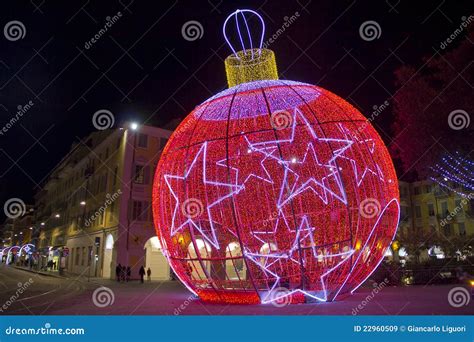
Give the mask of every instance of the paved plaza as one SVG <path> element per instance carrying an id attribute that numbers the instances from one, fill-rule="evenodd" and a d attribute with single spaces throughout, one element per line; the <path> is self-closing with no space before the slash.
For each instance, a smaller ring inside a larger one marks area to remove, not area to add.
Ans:
<path id="1" fill-rule="evenodd" d="M 228 305 L 206 304 L 197 299 L 177 281 L 157 282 L 147 282 L 140 284 L 137 280 L 126 283 L 120 283 L 110 280 L 74 276 L 66 277 L 39 274 L 6 266 L 0 266 L 0 304 L 7 303 L 0 314 L 45 315 L 212 315 L 350 315 L 354 314 L 365 315 L 449 315 L 474 314 L 474 299 L 467 305 L 455 307 L 448 302 L 448 292 L 457 285 L 396 287 L 384 287 L 375 294 L 369 283 L 361 287 L 355 294 L 337 302 L 287 305 L 282 307 L 271 305 Z M 29 284 L 16 299 L 12 300 L 21 284 Z M 101 293 L 97 291 L 94 302 L 94 292 L 103 285 L 111 291 Z"/>

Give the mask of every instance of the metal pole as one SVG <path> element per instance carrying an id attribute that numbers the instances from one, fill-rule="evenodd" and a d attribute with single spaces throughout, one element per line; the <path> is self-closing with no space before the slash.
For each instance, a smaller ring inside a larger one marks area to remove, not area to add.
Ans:
<path id="1" fill-rule="evenodd" d="M 131 177 L 129 189 L 129 197 L 127 209 L 127 236 L 126 245 L 127 265 L 129 261 L 129 244 L 130 228 L 131 222 L 130 217 L 131 215 L 130 210 L 133 210 L 133 205 L 132 200 L 133 202 L 133 195 L 132 197 L 133 192 L 134 176 L 134 166 L 135 156 L 136 136 L 136 132 L 132 132 L 131 130 L 126 130 L 132 134 L 133 134 L 132 147 L 132 152 L 131 173 Z"/>

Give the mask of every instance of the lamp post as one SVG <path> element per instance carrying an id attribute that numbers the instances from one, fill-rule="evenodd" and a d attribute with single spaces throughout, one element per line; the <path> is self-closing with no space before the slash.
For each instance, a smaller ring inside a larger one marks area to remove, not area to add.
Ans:
<path id="1" fill-rule="evenodd" d="M 129 188 L 129 197 L 128 201 L 129 205 L 129 209 L 127 212 L 127 234 L 126 245 L 127 265 L 129 260 L 129 245 L 130 227 L 131 221 L 130 217 L 131 215 L 130 208 L 133 212 L 133 188 L 135 172 L 134 167 L 136 144 L 136 132 L 131 132 L 133 135 L 132 146 L 132 150 L 131 173 L 131 180 Z M 138 124 L 133 121 L 130 125 L 131 131 L 136 131 L 138 128 Z"/>
<path id="2" fill-rule="evenodd" d="M 92 165 L 90 165 L 85 169 L 86 186 L 84 194 L 84 198 L 82 202 L 80 203 L 83 207 L 82 220 L 81 219 L 82 230 L 84 234 L 85 228 L 85 223 L 86 203 L 86 198 L 89 186 L 89 180 L 93 173 L 94 173 L 94 169 Z M 91 252 L 89 252 L 88 261 L 88 283 L 90 280 L 90 265 L 92 264 L 90 258 L 91 260 Z"/>

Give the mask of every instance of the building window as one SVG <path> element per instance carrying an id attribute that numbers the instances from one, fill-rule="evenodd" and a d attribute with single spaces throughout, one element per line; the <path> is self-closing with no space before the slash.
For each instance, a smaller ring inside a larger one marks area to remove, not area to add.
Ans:
<path id="1" fill-rule="evenodd" d="M 455 200 L 455 203 L 456 211 L 462 211 L 463 209 L 463 205 L 462 207 L 461 201 L 462 200 L 459 199 Z"/>
<path id="2" fill-rule="evenodd" d="M 464 222 L 459 222 L 461 223 L 458 223 L 459 234 L 460 236 L 464 236 L 466 235 L 466 231 L 465 224 Z"/>
<path id="3" fill-rule="evenodd" d="M 441 202 L 441 209 L 442 215 L 448 215 L 449 213 L 448 209 L 447 202 Z"/>
<path id="4" fill-rule="evenodd" d="M 79 264 L 80 252 L 80 248 L 78 247 L 76 248 L 75 261 L 75 265 L 78 266 Z"/>
<path id="5" fill-rule="evenodd" d="M 135 165 L 134 180 L 135 183 L 140 184 L 144 184 L 145 176 L 145 167 L 142 165 Z"/>
<path id="6" fill-rule="evenodd" d="M 113 186 L 115 186 L 117 182 L 118 172 L 118 166 L 116 166 L 114 170 L 113 181 Z"/>
<path id="7" fill-rule="evenodd" d="M 421 218 L 421 207 L 418 205 L 416 205 L 415 208 L 415 217 L 417 218 Z"/>
<path id="8" fill-rule="evenodd" d="M 148 202 L 144 201 L 133 201 L 132 214 L 132 219 L 138 221 L 146 221 L 148 220 L 148 216 L 147 214 L 149 210 Z"/>
<path id="9" fill-rule="evenodd" d="M 113 214 L 114 214 L 115 210 L 115 200 L 113 200 L 110 206 L 110 213 Z"/>
<path id="10" fill-rule="evenodd" d="M 428 203 L 428 212 L 429 216 L 435 216 L 434 209 L 434 205 L 432 203 Z"/>
<path id="11" fill-rule="evenodd" d="M 92 256 L 93 247 L 91 246 L 89 246 L 88 249 L 88 253 L 87 266 L 91 266 L 91 262 Z"/>
<path id="12" fill-rule="evenodd" d="M 158 148 L 162 149 L 164 148 L 168 140 L 167 138 L 160 138 L 160 147 Z"/>
<path id="13" fill-rule="evenodd" d="M 82 255 L 81 266 L 84 266 L 85 265 L 86 255 L 86 248 L 84 247 L 82 247 Z"/>
<path id="14" fill-rule="evenodd" d="M 147 148 L 148 144 L 148 136 L 145 134 L 140 133 L 138 136 L 138 147 L 145 148 Z"/>
<path id="15" fill-rule="evenodd" d="M 101 188 L 102 192 L 103 192 L 107 190 L 107 183 L 108 175 L 106 171 L 102 177 L 102 181 L 101 186 L 102 184 L 102 190 Z"/>
<path id="16" fill-rule="evenodd" d="M 149 180 L 149 166 L 141 165 L 135 165 L 134 179 L 134 183 L 141 184 L 148 184 Z"/>
<path id="17" fill-rule="evenodd" d="M 99 221 L 100 219 L 100 225 L 104 226 L 105 222 L 105 210 L 103 211 L 101 211 Z"/>
<path id="18" fill-rule="evenodd" d="M 444 227 L 444 235 L 446 236 L 450 236 L 451 234 L 451 226 L 450 224 L 446 224 Z"/>
<path id="19" fill-rule="evenodd" d="M 426 193 L 431 193 L 432 191 L 432 186 L 430 185 L 426 185 L 425 189 L 426 191 Z"/>
<path id="20" fill-rule="evenodd" d="M 414 195 L 420 195 L 420 188 L 421 187 L 418 186 L 414 187 Z"/>

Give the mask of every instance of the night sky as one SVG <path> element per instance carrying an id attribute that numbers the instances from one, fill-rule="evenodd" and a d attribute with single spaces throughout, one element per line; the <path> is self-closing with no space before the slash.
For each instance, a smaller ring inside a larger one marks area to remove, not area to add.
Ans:
<path id="1" fill-rule="evenodd" d="M 19 105 L 23 106 L 31 101 L 35 104 L 9 129 L 0 136 L 0 204 L 12 197 L 22 198 L 26 203 L 32 203 L 33 195 L 50 171 L 69 150 L 73 142 L 96 130 L 92 123 L 92 115 L 99 109 L 109 109 L 115 116 L 115 128 L 128 119 L 152 125 L 166 125 L 170 120 L 186 116 L 195 106 L 226 87 L 223 59 L 231 53 L 222 36 L 222 25 L 226 17 L 237 8 L 248 8 L 258 11 L 266 21 L 268 38 L 283 26 L 285 16 L 291 16 L 298 12 L 299 16 L 270 47 L 276 54 L 280 77 L 319 85 L 346 99 L 369 117 L 374 106 L 389 101 L 396 90 L 393 72 L 403 64 L 418 66 L 458 27 L 462 17 L 473 13 L 473 1 L 336 1 L 332 0 L 264 1 L 85 1 L 69 1 L 55 2 L 35 0 L 31 1 L 1 1 L 1 27 L 14 20 L 20 21 L 26 29 L 25 38 L 13 41 L 0 34 L 0 126 L 4 126 L 15 114 Z M 391 143 L 391 127 L 392 115 L 390 105 L 373 123 L 387 144 Z M 381 37 L 372 41 L 362 40 L 358 28 L 367 20 L 375 20 L 381 27 Z M 182 25 L 191 20 L 199 21 L 203 28 L 202 38 L 192 41 L 184 39 L 181 31 Z M 104 35 L 87 49 L 85 45 L 105 24 L 108 16 L 115 16 L 119 11 L 122 15 Z"/>

